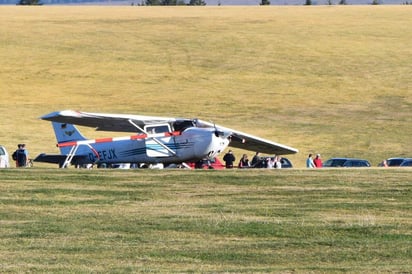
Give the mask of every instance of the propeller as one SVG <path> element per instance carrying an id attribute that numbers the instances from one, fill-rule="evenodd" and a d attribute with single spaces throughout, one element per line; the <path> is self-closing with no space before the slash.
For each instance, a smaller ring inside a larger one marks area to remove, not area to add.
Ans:
<path id="1" fill-rule="evenodd" d="M 217 127 L 215 123 L 211 121 L 209 122 L 204 121 L 196 118 L 195 123 L 197 127 L 205 128 L 209 128 L 213 127 L 214 129 L 214 133 L 216 137 L 222 137 L 227 138 L 232 135 L 232 131 L 224 128 L 218 127 Z"/>
<path id="2" fill-rule="evenodd" d="M 215 129 L 215 136 L 217 137 L 221 137 L 225 135 L 225 132 L 218 130 L 218 128 L 217 128 L 215 123 L 213 123 L 213 125 Z"/>

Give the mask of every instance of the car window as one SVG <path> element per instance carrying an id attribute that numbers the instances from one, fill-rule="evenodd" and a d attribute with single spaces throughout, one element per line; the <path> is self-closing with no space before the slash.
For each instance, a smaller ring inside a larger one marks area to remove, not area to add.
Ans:
<path id="1" fill-rule="evenodd" d="M 363 162 L 361 161 L 353 161 L 352 164 L 352 166 L 357 167 L 365 166 Z"/>
<path id="2" fill-rule="evenodd" d="M 406 161 L 402 163 L 402 166 L 412 166 L 412 161 Z"/>
<path id="3" fill-rule="evenodd" d="M 353 165 L 353 166 L 360 167 L 367 167 L 370 165 L 365 161 L 355 161 Z"/>
<path id="4" fill-rule="evenodd" d="M 334 160 L 333 161 L 332 166 L 335 167 L 347 166 L 345 164 L 347 160 L 343 159 L 336 159 Z"/>
<path id="5" fill-rule="evenodd" d="M 342 165 L 345 167 L 351 167 L 355 165 L 355 162 L 353 161 L 347 160 L 349 161 L 347 161 Z"/>
<path id="6" fill-rule="evenodd" d="M 285 158 L 281 158 L 281 163 L 282 167 L 290 167 L 292 166 L 289 160 Z"/>
<path id="7" fill-rule="evenodd" d="M 331 166 L 332 162 L 332 160 L 327 160 L 324 164 L 324 166 Z"/>
<path id="8" fill-rule="evenodd" d="M 5 151 L 4 151 L 3 147 L 0 147 L 0 155 L 5 155 Z"/>
<path id="9" fill-rule="evenodd" d="M 404 159 L 392 159 L 387 161 L 388 166 L 398 166 L 402 163 Z"/>

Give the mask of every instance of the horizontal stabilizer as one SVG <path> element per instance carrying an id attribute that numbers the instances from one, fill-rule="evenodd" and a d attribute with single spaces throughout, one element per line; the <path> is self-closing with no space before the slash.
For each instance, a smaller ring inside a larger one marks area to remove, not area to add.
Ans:
<path id="1" fill-rule="evenodd" d="M 33 161 L 38 162 L 50 163 L 59 164 L 59 166 L 62 166 L 65 161 L 67 157 L 67 155 L 55 154 L 48 154 L 42 153 L 37 156 Z M 81 165 L 91 163 L 90 159 L 85 155 L 78 155 L 74 156 L 71 162 L 72 165 Z"/>

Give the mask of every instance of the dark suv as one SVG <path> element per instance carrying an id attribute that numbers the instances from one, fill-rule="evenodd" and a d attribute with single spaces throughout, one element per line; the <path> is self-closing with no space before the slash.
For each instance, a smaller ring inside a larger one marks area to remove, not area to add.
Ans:
<path id="1" fill-rule="evenodd" d="M 409 158 L 397 157 L 393 157 L 395 158 L 389 158 L 385 160 L 388 167 L 399 167 L 404 161 L 405 160 Z M 383 167 L 381 166 L 385 166 L 383 161 L 377 166 Z"/>
<path id="2" fill-rule="evenodd" d="M 368 161 L 363 159 L 347 158 L 332 158 L 328 160 L 323 164 L 323 167 L 369 167 L 371 166 L 369 162 Z"/>

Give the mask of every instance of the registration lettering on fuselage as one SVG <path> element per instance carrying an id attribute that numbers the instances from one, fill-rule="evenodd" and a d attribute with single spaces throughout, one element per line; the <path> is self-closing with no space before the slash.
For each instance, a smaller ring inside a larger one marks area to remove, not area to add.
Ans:
<path id="1" fill-rule="evenodd" d="M 98 155 L 98 157 L 94 154 L 93 153 L 89 153 L 89 159 L 92 161 L 101 160 L 99 161 L 104 161 L 118 159 L 115 149 L 111 148 L 106 150 L 97 151 Z"/>

